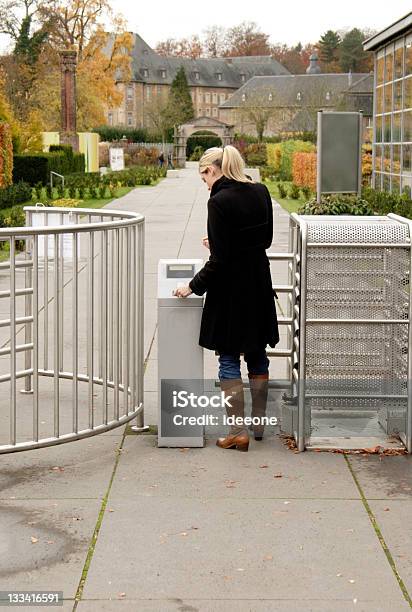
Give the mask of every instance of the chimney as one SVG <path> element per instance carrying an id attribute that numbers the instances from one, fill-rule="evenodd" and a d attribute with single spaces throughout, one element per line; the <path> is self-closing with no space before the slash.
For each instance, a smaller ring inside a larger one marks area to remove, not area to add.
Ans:
<path id="1" fill-rule="evenodd" d="M 306 70 L 306 74 L 319 74 L 321 73 L 321 69 L 319 65 L 317 52 L 313 52 L 310 57 L 309 62 L 310 62 L 308 67 Z"/>

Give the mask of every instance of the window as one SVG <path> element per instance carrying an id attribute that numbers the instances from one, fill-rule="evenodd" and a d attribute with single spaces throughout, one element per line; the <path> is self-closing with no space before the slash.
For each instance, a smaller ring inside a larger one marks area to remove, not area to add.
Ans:
<path id="1" fill-rule="evenodd" d="M 326 96 L 325 96 L 327 101 L 330 101 L 331 97 L 331 93 L 332 92 L 328 91 L 326 92 Z"/>
<path id="2" fill-rule="evenodd" d="M 128 86 L 127 89 L 127 100 L 132 100 L 133 98 L 133 88 L 132 86 Z"/>
<path id="3" fill-rule="evenodd" d="M 198 115 L 201 116 L 202 116 L 203 109 L 201 108 L 199 108 L 198 111 Z"/>
<path id="4" fill-rule="evenodd" d="M 195 71 L 194 76 L 195 74 L 195 79 L 198 80 L 200 79 L 200 73 L 197 71 Z"/>
<path id="5" fill-rule="evenodd" d="M 223 93 L 221 93 L 219 97 L 220 101 L 220 105 L 221 104 L 225 101 L 225 94 Z"/>
<path id="6" fill-rule="evenodd" d="M 204 101 L 207 103 L 210 103 L 210 93 L 206 93 L 204 97 Z"/>
<path id="7" fill-rule="evenodd" d="M 165 79 L 166 77 L 166 70 L 162 69 L 161 72 L 161 78 Z"/>
<path id="8" fill-rule="evenodd" d="M 269 101 L 272 101 L 273 100 L 273 96 L 272 93 L 269 93 L 268 98 Z"/>
<path id="9" fill-rule="evenodd" d="M 148 102 L 151 98 L 151 90 L 150 86 L 146 86 L 146 99 Z"/>
<path id="10" fill-rule="evenodd" d="M 218 111 L 217 107 L 215 107 L 212 109 L 212 113 L 214 117 L 216 117 L 218 113 Z"/>
<path id="11" fill-rule="evenodd" d="M 149 76 L 149 72 L 147 68 L 144 68 L 143 71 L 143 75 L 144 77 L 148 77 Z"/>
<path id="12" fill-rule="evenodd" d="M 206 116 L 210 116 L 210 108 L 206 108 Z"/>
<path id="13" fill-rule="evenodd" d="M 240 76 L 241 76 L 241 81 L 244 82 L 246 81 L 246 75 L 242 73 Z"/>
<path id="14" fill-rule="evenodd" d="M 133 124 L 133 117 L 132 113 L 129 112 L 127 115 L 127 124 L 128 126 L 132 126 Z"/>
<path id="15" fill-rule="evenodd" d="M 297 101 L 301 101 L 302 100 L 302 96 L 301 92 L 298 92 L 296 97 Z"/>
<path id="16" fill-rule="evenodd" d="M 242 95 L 242 100 L 243 102 L 246 101 L 246 95 L 244 92 Z"/>
<path id="17" fill-rule="evenodd" d="M 216 76 L 217 76 L 217 80 L 220 81 L 222 81 L 222 73 L 218 72 Z"/>
<path id="18" fill-rule="evenodd" d="M 217 104 L 217 93 L 213 93 L 212 96 L 212 100 L 213 104 Z"/>
<path id="19" fill-rule="evenodd" d="M 108 114 L 108 123 L 109 125 L 113 125 L 113 114 L 114 113 L 110 112 Z"/>

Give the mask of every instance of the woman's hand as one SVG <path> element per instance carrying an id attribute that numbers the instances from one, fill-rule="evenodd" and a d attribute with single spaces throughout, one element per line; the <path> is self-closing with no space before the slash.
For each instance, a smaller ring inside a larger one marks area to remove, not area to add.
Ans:
<path id="1" fill-rule="evenodd" d="M 182 286 L 184 287 L 180 287 L 176 288 L 173 292 L 173 295 L 179 297 L 186 297 L 193 293 L 189 286 Z"/>
<path id="2" fill-rule="evenodd" d="M 203 238 L 202 241 L 203 246 L 204 246 L 209 249 L 210 249 L 208 237 L 207 236 Z"/>

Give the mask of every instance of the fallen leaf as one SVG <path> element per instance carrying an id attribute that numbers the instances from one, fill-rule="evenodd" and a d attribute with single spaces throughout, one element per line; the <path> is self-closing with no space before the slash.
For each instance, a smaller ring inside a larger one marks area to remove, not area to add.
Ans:
<path id="1" fill-rule="evenodd" d="M 274 478 L 281 478 L 284 476 L 280 473 L 276 474 L 275 473 Z"/>
<path id="2" fill-rule="evenodd" d="M 391 508 L 388 507 L 384 508 L 385 513 L 386 511 L 390 511 L 390 509 Z"/>
<path id="3" fill-rule="evenodd" d="M 349 579 L 349 583 L 353 584 L 354 582 L 355 584 L 355 580 L 353 579 Z"/>
<path id="4" fill-rule="evenodd" d="M 54 541 L 50 540 L 49 541 L 48 539 L 47 544 L 54 544 Z"/>
<path id="5" fill-rule="evenodd" d="M 31 541 L 33 544 L 38 542 L 38 538 L 37 538 L 33 536 L 31 536 Z"/>
<path id="6" fill-rule="evenodd" d="M 125 598 L 126 594 L 125 592 L 122 592 L 118 594 L 118 597 L 122 599 Z"/>
<path id="7" fill-rule="evenodd" d="M 272 555 L 268 555 L 264 557 L 264 560 L 272 560 L 273 558 L 273 556 Z"/>
<path id="8" fill-rule="evenodd" d="M 64 468 L 59 466 L 56 466 L 52 468 L 52 471 L 56 471 L 63 472 L 64 470 Z"/>
<path id="9" fill-rule="evenodd" d="M 269 467 L 268 464 L 263 464 L 258 467 L 262 468 L 268 468 Z"/>

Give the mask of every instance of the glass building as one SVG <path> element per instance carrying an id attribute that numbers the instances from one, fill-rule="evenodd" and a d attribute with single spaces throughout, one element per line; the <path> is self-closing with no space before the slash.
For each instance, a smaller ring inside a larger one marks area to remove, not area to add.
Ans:
<path id="1" fill-rule="evenodd" d="M 404 192 L 411 196 L 412 186 L 412 12 L 364 42 L 364 49 L 375 53 L 374 87 L 373 176 L 373 184 L 376 189 L 397 193 Z"/>

